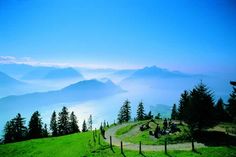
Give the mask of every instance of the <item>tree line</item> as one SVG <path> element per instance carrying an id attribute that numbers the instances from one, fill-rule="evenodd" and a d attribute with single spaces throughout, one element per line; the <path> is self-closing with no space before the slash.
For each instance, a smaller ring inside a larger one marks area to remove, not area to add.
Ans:
<path id="1" fill-rule="evenodd" d="M 131 107 L 130 102 L 127 98 L 127 100 L 125 100 L 119 111 L 117 121 L 118 119 L 118 123 L 122 123 L 127 122 L 131 120 Z M 136 115 L 138 115 L 134 118 L 135 122 L 137 119 L 137 121 L 146 120 L 154 118 L 154 117 L 151 111 L 150 111 L 147 113 L 145 113 L 144 106 L 142 101 L 140 101 L 137 107 Z M 158 113 L 157 116 L 155 116 L 156 119 L 160 119 L 161 117 L 160 113 Z"/>
<path id="2" fill-rule="evenodd" d="M 195 86 L 192 90 L 188 91 L 186 90 L 181 94 L 178 107 L 174 104 L 172 108 L 171 119 L 176 120 L 180 120 L 180 123 L 184 122 L 187 123 L 191 130 L 201 130 L 201 129 L 213 126 L 220 122 L 236 122 L 236 89 L 234 86 L 232 93 L 229 95 L 228 104 L 224 103 L 222 98 L 219 99 L 215 105 L 214 101 L 214 97 L 213 93 L 204 83 L 200 82 L 199 84 Z M 127 122 L 131 120 L 131 106 L 129 100 L 125 100 L 119 111 L 117 119 L 119 123 Z M 152 119 L 153 117 L 151 111 L 147 114 L 145 114 L 143 103 L 142 101 L 138 104 L 136 116 L 134 119 L 139 121 L 141 120 Z M 159 119 L 161 118 L 160 113 L 158 113 L 154 118 Z"/>
<path id="3" fill-rule="evenodd" d="M 25 126 L 25 117 L 24 119 L 19 112 L 16 116 L 16 117 L 7 122 L 6 123 L 4 129 L 4 143 L 7 143 L 19 141 L 30 139 L 40 138 L 44 137 L 48 137 L 49 135 L 53 136 L 57 136 L 75 133 L 81 132 L 80 131 L 77 118 L 73 111 L 69 113 L 68 109 L 64 106 L 57 116 L 55 110 L 52 114 L 50 122 L 50 128 L 51 132 L 50 134 L 46 124 L 43 124 L 41 116 L 39 112 L 37 111 L 33 113 L 29 121 L 28 127 Z M 85 132 L 89 130 L 92 130 L 92 115 L 90 115 L 88 121 L 88 125 L 85 120 L 83 121 L 82 128 L 82 132 Z"/>
<path id="4" fill-rule="evenodd" d="M 215 104 L 213 92 L 206 85 L 201 82 L 191 90 L 189 91 L 186 90 L 181 94 L 178 106 L 178 108 L 175 103 L 172 108 L 171 119 L 178 120 L 180 120 L 180 122 L 184 122 L 188 124 L 192 130 L 200 130 L 204 128 L 210 127 L 220 122 L 236 122 L 236 89 L 234 86 L 232 92 L 229 96 L 228 103 L 226 104 L 224 103 L 222 98 L 220 98 Z"/>

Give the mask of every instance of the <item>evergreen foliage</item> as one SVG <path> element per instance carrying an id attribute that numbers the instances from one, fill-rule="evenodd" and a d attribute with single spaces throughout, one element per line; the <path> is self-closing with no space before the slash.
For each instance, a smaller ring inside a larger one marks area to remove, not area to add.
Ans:
<path id="1" fill-rule="evenodd" d="M 48 137 L 48 133 L 47 124 L 44 124 L 44 127 L 42 131 L 42 136 L 44 137 Z"/>
<path id="2" fill-rule="evenodd" d="M 228 116 L 227 112 L 226 112 L 224 107 L 225 105 L 222 98 L 220 98 L 217 102 L 215 106 L 215 117 L 218 122 L 224 122 L 229 120 L 229 116 Z"/>
<path id="3" fill-rule="evenodd" d="M 187 107 L 189 106 L 189 102 L 190 98 L 189 94 L 187 90 L 185 90 L 181 95 L 178 108 L 178 118 L 180 121 L 181 122 L 185 120 L 186 119 L 186 115 Z"/>
<path id="4" fill-rule="evenodd" d="M 190 93 L 190 101 L 188 105 L 186 107 L 186 117 L 185 122 L 189 125 L 191 129 L 196 129 L 200 130 L 204 128 L 210 127 L 210 126 L 214 125 L 214 104 L 213 95 L 211 90 L 209 90 L 207 86 L 201 82 L 201 83 L 196 86 Z"/>
<path id="5" fill-rule="evenodd" d="M 119 123 L 128 122 L 131 118 L 131 108 L 130 103 L 127 99 L 123 104 L 119 112 L 118 117 L 118 121 Z"/>
<path id="6" fill-rule="evenodd" d="M 57 136 L 58 135 L 58 131 L 57 116 L 55 111 L 54 111 L 51 117 L 50 125 L 50 129 L 52 132 L 52 136 Z"/>
<path id="7" fill-rule="evenodd" d="M 86 121 L 84 119 L 82 126 L 82 132 L 87 132 L 88 131 Z"/>
<path id="8" fill-rule="evenodd" d="M 234 87 L 233 86 L 233 90 L 231 94 L 230 95 L 229 99 L 228 100 L 228 104 L 226 110 L 227 108 L 227 111 L 229 114 L 232 120 L 233 119 L 235 123 L 236 121 L 236 88 Z"/>
<path id="9" fill-rule="evenodd" d="M 25 139 L 27 135 L 27 129 L 25 125 L 25 118 L 22 118 L 20 113 L 18 113 L 16 117 L 13 119 L 14 123 L 14 127 L 15 133 L 14 132 L 15 136 L 14 134 L 15 138 L 15 141 L 20 141 Z"/>
<path id="10" fill-rule="evenodd" d="M 172 108 L 171 119 L 176 120 L 178 115 L 176 105 L 175 103 Z"/>
<path id="11" fill-rule="evenodd" d="M 152 112 L 150 110 L 147 115 L 145 115 L 144 119 L 147 120 L 154 118 L 153 117 Z"/>
<path id="12" fill-rule="evenodd" d="M 4 142 L 6 143 L 18 141 L 21 141 L 27 138 L 27 128 L 25 126 L 25 118 L 22 118 L 20 113 L 18 113 L 16 117 L 11 120 L 7 122 L 4 128 Z"/>
<path id="13" fill-rule="evenodd" d="M 79 130 L 77 118 L 74 113 L 73 110 L 70 115 L 70 120 L 69 125 L 70 129 L 70 133 L 74 133 L 79 132 Z"/>
<path id="14" fill-rule="evenodd" d="M 11 121 L 7 121 L 4 128 L 4 134 L 5 132 L 4 137 L 4 142 L 7 143 L 14 141 L 14 123 L 11 119 Z"/>
<path id="15" fill-rule="evenodd" d="M 159 112 L 155 117 L 155 119 L 161 119 L 161 114 Z"/>
<path id="16" fill-rule="evenodd" d="M 143 102 L 141 101 L 138 106 L 137 113 L 137 120 L 140 121 L 140 120 L 144 120 L 145 117 L 144 110 Z"/>
<path id="17" fill-rule="evenodd" d="M 58 122 L 58 131 L 60 135 L 62 135 L 69 134 L 70 132 L 69 118 L 69 114 L 68 110 L 65 106 L 61 109 L 63 110 L 59 113 Z"/>
<path id="18" fill-rule="evenodd" d="M 17 141 L 21 141 L 27 139 L 39 138 L 44 137 L 48 137 L 49 135 L 48 129 L 46 124 L 43 125 L 42 120 L 38 111 L 37 111 L 32 114 L 32 115 L 29 122 L 28 129 L 24 126 L 25 122 L 25 118 L 21 118 L 21 114 L 18 113 L 16 117 L 6 122 L 4 129 L 4 136 L 3 134 L 4 139 L 4 143 L 8 143 Z M 63 135 L 71 133 L 75 133 L 80 131 L 78 125 L 77 117 L 75 116 L 74 112 L 71 113 L 69 118 L 69 112 L 68 112 L 66 107 L 63 107 L 61 112 L 59 113 L 58 122 L 57 124 L 57 115 L 55 111 L 53 113 L 51 117 L 50 125 L 50 129 L 52 132 L 52 136 Z M 83 128 L 84 126 L 84 131 L 88 130 L 85 122 L 84 120 Z"/>
<path id="19" fill-rule="evenodd" d="M 92 123 L 93 125 L 92 115 L 90 115 L 88 121 L 88 130 L 92 130 Z"/>
<path id="20" fill-rule="evenodd" d="M 43 136 L 42 121 L 40 117 L 40 113 L 37 111 L 33 113 L 29 122 L 29 138 L 39 138 Z"/>

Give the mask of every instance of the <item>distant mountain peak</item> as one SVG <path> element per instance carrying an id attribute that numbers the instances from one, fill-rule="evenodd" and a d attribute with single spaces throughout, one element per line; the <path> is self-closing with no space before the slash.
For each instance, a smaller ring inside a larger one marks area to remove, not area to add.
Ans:
<path id="1" fill-rule="evenodd" d="M 0 72 L 0 78 L 1 86 L 13 86 L 25 84 L 22 82 L 17 80 L 2 72 Z"/>
<path id="2" fill-rule="evenodd" d="M 134 72 L 131 76 L 126 78 L 125 80 L 142 79 L 148 79 L 165 78 L 174 78 L 185 77 L 189 77 L 190 75 L 177 71 L 171 71 L 167 69 L 163 68 L 160 68 L 155 65 L 151 66 L 148 66 L 138 70 Z"/>
<path id="3" fill-rule="evenodd" d="M 76 77 L 83 78 L 83 77 L 79 72 L 74 69 L 70 67 L 66 68 L 60 68 L 49 71 L 45 77 L 43 78 L 48 79 L 61 79 L 68 78 L 72 78 Z"/>

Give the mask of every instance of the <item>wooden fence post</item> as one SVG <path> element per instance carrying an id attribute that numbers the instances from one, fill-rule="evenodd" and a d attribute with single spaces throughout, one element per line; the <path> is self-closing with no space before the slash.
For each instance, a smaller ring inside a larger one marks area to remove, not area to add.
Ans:
<path id="1" fill-rule="evenodd" d="M 112 145 L 112 136 L 110 136 L 110 146 L 111 150 L 113 150 Z"/>
<path id="2" fill-rule="evenodd" d="M 141 145 L 141 140 L 139 143 L 139 154 L 142 154 Z"/>
<path id="3" fill-rule="evenodd" d="M 167 142 L 165 138 L 165 154 L 167 154 Z"/>
<path id="4" fill-rule="evenodd" d="M 121 154 L 124 154 L 123 149 L 123 142 L 121 140 Z"/>

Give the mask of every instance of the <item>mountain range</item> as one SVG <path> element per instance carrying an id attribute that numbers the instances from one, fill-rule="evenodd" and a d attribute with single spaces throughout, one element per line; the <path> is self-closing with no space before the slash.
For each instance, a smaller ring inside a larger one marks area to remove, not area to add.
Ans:
<path id="1" fill-rule="evenodd" d="M 87 80 L 78 82 L 74 84 L 68 86 L 59 90 L 44 92 L 39 92 L 26 94 L 22 95 L 12 96 L 8 96 L 0 99 L 0 106 L 2 107 L 6 106 L 8 107 L 17 105 L 18 107 L 22 107 L 30 105 L 30 107 L 36 106 L 39 105 L 47 105 L 59 103 L 64 103 L 78 101 L 83 101 L 102 98 L 103 97 L 109 96 L 123 92 L 125 91 L 121 89 L 121 88 L 109 80 L 110 81 L 102 82 L 94 79 L 92 80 Z"/>
<path id="2" fill-rule="evenodd" d="M 81 74 L 76 70 L 72 68 L 65 68 L 47 67 L 36 67 L 35 69 L 27 73 L 21 77 L 21 79 L 26 80 L 39 80 L 62 79 L 71 79 L 76 78 L 82 80 L 83 78 L 82 74 Z"/>
<path id="3" fill-rule="evenodd" d="M 173 79 L 177 79 L 182 80 L 180 79 L 197 78 L 202 78 L 206 76 L 202 75 L 194 74 L 189 74 L 178 71 L 171 71 L 167 69 L 160 68 L 156 66 L 153 66 L 149 67 L 145 67 L 141 69 L 134 71 L 136 72 L 130 73 L 132 74 L 121 81 L 121 84 L 126 84 L 132 82 L 130 83 L 145 82 L 154 83 L 158 80 L 165 80 L 165 79 L 169 80 Z"/>

